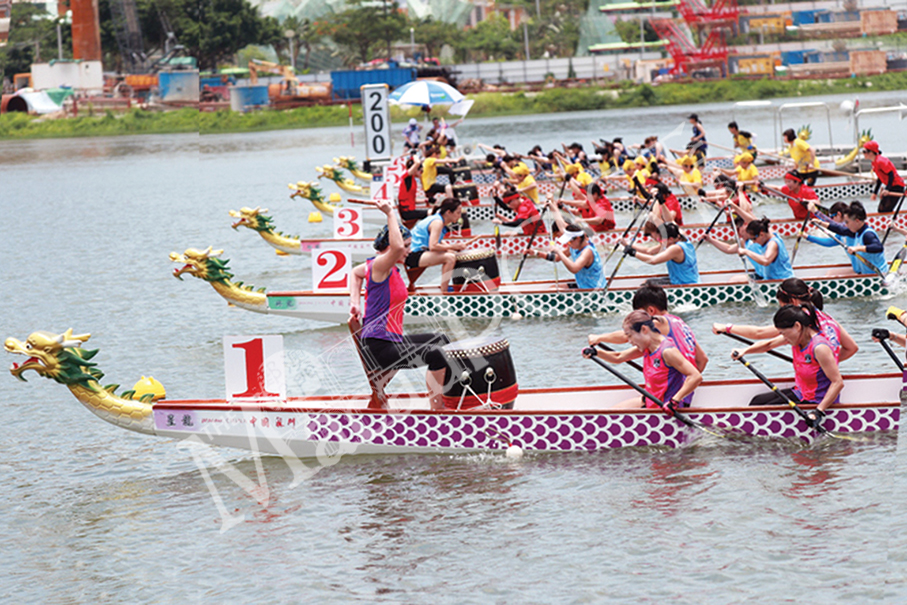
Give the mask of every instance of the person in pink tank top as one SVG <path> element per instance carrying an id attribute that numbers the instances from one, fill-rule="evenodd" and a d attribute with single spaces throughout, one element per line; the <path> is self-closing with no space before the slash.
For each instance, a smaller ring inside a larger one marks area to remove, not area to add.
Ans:
<path id="1" fill-rule="evenodd" d="M 623 329 L 632 348 L 617 352 L 589 349 L 584 349 L 584 356 L 590 357 L 593 351 L 599 357 L 611 363 L 621 363 L 642 357 L 645 383 L 645 389 L 652 395 L 665 403 L 669 414 L 678 409 L 689 405 L 695 388 L 702 382 L 701 374 L 694 364 L 683 355 L 673 340 L 663 335 L 656 327 L 650 314 L 641 310 L 635 310 L 626 316 L 623 322 Z M 659 407 L 656 402 L 642 396 L 636 396 L 613 407 L 620 408 Z"/>
<path id="2" fill-rule="evenodd" d="M 390 200 L 376 201 L 376 205 L 387 217 L 387 225 L 376 237 L 374 245 L 378 255 L 353 269 L 350 290 L 350 319 L 360 321 L 362 325 L 359 335 L 362 357 L 369 371 L 388 371 L 427 365 L 426 383 L 432 409 L 443 409 L 442 390 L 447 363 L 442 347 L 450 342 L 447 336 L 439 333 L 403 334 L 403 313 L 408 291 L 396 265 L 403 263 L 409 254 L 411 237 L 408 229 L 399 225 Z M 360 302 L 363 285 L 365 283 L 365 304 L 363 309 Z"/>
<path id="3" fill-rule="evenodd" d="M 828 408 L 837 403 L 844 385 L 832 344 L 822 331 L 817 311 L 811 304 L 800 305 L 785 305 L 774 314 L 773 323 L 780 332 L 783 342 L 778 343 L 778 339 L 760 341 L 743 349 L 737 349 L 732 352 L 732 357 L 738 359 L 747 355 L 766 352 L 786 343 L 791 345 L 796 387 L 785 390 L 787 397 L 805 404 L 817 404 L 816 409 L 806 412 L 816 426 L 820 423 Z M 773 392 L 753 398 L 749 405 L 776 405 L 786 403 L 777 393 Z"/>

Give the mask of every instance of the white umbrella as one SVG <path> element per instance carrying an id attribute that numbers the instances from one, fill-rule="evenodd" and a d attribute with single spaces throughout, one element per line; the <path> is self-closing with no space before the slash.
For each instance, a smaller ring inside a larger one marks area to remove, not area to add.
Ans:
<path id="1" fill-rule="evenodd" d="M 448 109 L 448 113 L 452 115 L 457 115 L 465 117 L 475 102 L 473 99 L 464 99 L 455 103 Z"/>
<path id="2" fill-rule="evenodd" d="M 453 104 L 465 99 L 464 95 L 448 84 L 430 80 L 416 80 L 400 87 L 388 96 L 391 103 L 403 105 L 414 105 L 431 107 L 440 104 Z"/>

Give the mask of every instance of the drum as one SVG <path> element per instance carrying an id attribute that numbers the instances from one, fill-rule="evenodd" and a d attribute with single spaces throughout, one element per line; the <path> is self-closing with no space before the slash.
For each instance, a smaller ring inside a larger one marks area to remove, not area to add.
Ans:
<path id="1" fill-rule="evenodd" d="M 468 206 L 472 205 L 473 206 L 478 205 L 480 201 L 477 187 L 473 184 L 462 184 L 452 186 L 455 197 L 460 200 L 463 205 Z"/>
<path id="2" fill-rule="evenodd" d="M 457 255 L 452 277 L 453 291 L 458 292 L 483 292 L 498 291 L 501 282 L 498 265 L 494 250 L 490 249 L 462 252 Z"/>
<path id="3" fill-rule="evenodd" d="M 452 184 L 455 185 L 465 183 L 471 183 L 473 179 L 472 180 L 471 168 L 465 166 L 459 167 L 460 166 L 452 168 Z"/>
<path id="4" fill-rule="evenodd" d="M 443 403 L 446 409 L 463 410 L 479 408 L 486 409 L 512 409 L 518 390 L 516 375 L 507 339 L 498 337 L 479 337 L 451 343 L 443 347 L 448 361 L 442 395 Z"/>

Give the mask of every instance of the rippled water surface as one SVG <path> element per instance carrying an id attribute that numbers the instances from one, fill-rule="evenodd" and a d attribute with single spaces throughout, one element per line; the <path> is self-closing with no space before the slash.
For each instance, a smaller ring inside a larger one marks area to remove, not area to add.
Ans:
<path id="1" fill-rule="evenodd" d="M 820 441 L 809 446 L 773 441 L 738 443 L 703 440 L 681 450 L 644 449 L 582 454 L 531 455 L 516 463 L 497 456 L 355 456 L 292 468 L 277 458 L 256 459 L 239 450 L 217 449 L 221 462 L 248 478 L 242 487 L 208 465 L 198 466 L 188 445 L 124 431 L 94 418 L 60 385 L 27 373 L 28 384 L 0 376 L 0 450 L 3 454 L 0 535 L 0 599 L 6 602 L 351 602 L 452 603 L 647 602 L 652 603 L 905 602 L 904 459 L 895 435 L 878 435 L 861 443 Z M 141 137 L 4 143 L 0 163 L 3 222 L 0 252 L 0 336 L 24 338 L 34 330 L 89 332 L 106 382 L 129 388 L 141 375 L 154 375 L 176 399 L 223 395 L 222 335 L 282 333 L 287 351 L 296 354 L 287 389 L 294 395 L 367 389 L 344 328 L 250 313 L 228 307 L 207 285 L 193 278 L 173 280 L 167 253 L 191 247 L 222 247 L 238 280 L 273 289 L 308 288 L 312 277 L 308 257 L 279 257 L 250 231 L 232 231 L 227 211 L 245 206 L 268 208 L 279 230 L 310 235 L 328 235 L 331 224 L 307 225 L 308 203 L 288 199 L 287 182 L 315 179 L 314 167 L 342 154 L 362 155 L 360 130 L 353 150 L 343 128 L 241 135 Z M 621 134 L 628 140 L 673 133 L 680 147 L 690 134 L 677 128 L 691 108 L 667 108 L 466 121 L 458 130 L 463 141 L 501 142 L 516 150 Z M 617 316 L 502 322 L 496 329 L 510 340 L 522 386 L 591 385 L 611 380 L 577 354 L 589 332 L 614 329 Z M 872 326 L 891 326 L 883 317 L 886 306 L 907 302 L 898 295 L 828 303 L 827 309 L 855 336 L 862 350 L 842 367 L 848 373 L 888 371 L 894 366 L 867 334 Z M 775 309 L 727 305 L 682 313 L 711 357 L 706 378 L 739 378 L 741 367 L 729 360 L 730 342 L 709 332 L 710 322 L 767 323 Z M 903 124 L 895 117 L 870 122 L 884 149 L 904 150 Z M 720 143 L 731 109 L 711 104 L 695 108 Z M 807 247 L 799 252 L 805 262 L 844 262 L 838 250 Z M 747 124 L 771 145 L 771 113 L 746 115 Z M 702 269 L 730 266 L 735 260 L 704 249 L 699 258 Z M 905 102 L 904 94 L 863 95 L 864 106 Z M 848 139 L 848 118 L 834 111 L 835 143 Z M 808 121 L 822 144 L 824 114 L 795 120 L 794 127 Z M 545 279 L 552 266 L 529 261 L 526 275 Z M 789 372 L 779 361 L 758 360 L 771 375 Z M 422 380 L 418 371 L 397 379 L 397 389 Z M 765 205 L 764 214 L 785 217 L 786 206 Z M 465 322 L 470 333 L 485 329 L 488 322 Z M 621 271 L 645 271 L 630 258 Z M 258 483 L 258 501 L 243 488 Z M 898 235 L 889 245 L 890 254 L 904 241 Z M 331 350 L 329 368 L 318 358 Z"/>

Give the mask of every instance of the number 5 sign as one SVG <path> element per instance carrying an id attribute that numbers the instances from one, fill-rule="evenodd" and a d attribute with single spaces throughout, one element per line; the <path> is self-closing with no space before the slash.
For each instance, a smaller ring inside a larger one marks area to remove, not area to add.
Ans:
<path id="1" fill-rule="evenodd" d="M 256 400 L 271 399 L 286 400 L 286 394 L 283 340 L 281 335 L 266 335 L 262 336 L 224 336 L 223 341 L 226 387 L 226 400 L 252 399 Z"/>
<path id="2" fill-rule="evenodd" d="M 363 223 L 362 210 L 355 208 L 342 208 L 334 212 L 333 224 L 334 226 L 334 239 L 361 237 L 363 232 Z"/>
<path id="3" fill-rule="evenodd" d="M 349 286 L 349 275 L 351 271 L 351 255 L 347 249 L 319 249 L 314 251 L 312 255 L 313 291 L 335 290 L 339 289 L 348 290 Z"/>
<path id="4" fill-rule="evenodd" d="M 373 161 L 391 159 L 391 127 L 388 104 L 388 86 L 384 84 L 371 84 L 361 86 L 361 94 L 366 137 L 366 160 Z"/>

